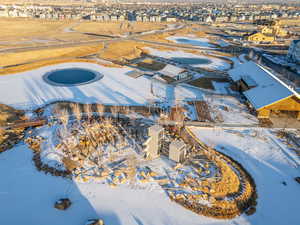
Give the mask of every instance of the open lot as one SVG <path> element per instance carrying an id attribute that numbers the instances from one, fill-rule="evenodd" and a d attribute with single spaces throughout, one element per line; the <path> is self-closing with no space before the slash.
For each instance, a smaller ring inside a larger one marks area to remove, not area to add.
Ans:
<path id="1" fill-rule="evenodd" d="M 76 31 L 84 33 L 91 33 L 101 35 L 109 35 L 114 36 L 123 35 L 131 33 L 138 33 L 145 32 L 151 30 L 160 30 L 166 28 L 166 23 L 138 22 L 85 22 L 77 24 L 73 28 L 73 30 Z"/>
<path id="2" fill-rule="evenodd" d="M 75 41 L 90 40 L 94 38 L 94 37 L 89 36 L 74 32 L 69 32 L 68 28 L 74 26 L 74 21 L 70 21 L 48 20 L 43 21 L 32 19 L 8 18 L 0 18 L 0 26 L 1 30 L 6 30 L 1 35 L 0 40 L 0 44 L 4 48 L 21 47 L 35 45 L 43 45 L 68 41 Z"/>
<path id="3" fill-rule="evenodd" d="M 57 63 L 57 62 L 74 61 L 78 60 L 79 57 L 82 57 L 87 55 L 96 54 L 103 48 L 103 45 L 99 44 L 95 45 L 90 45 L 84 46 L 63 48 L 45 49 L 30 51 L 21 52 L 13 53 L 0 53 L 0 74 L 6 74 L 19 72 Z"/>

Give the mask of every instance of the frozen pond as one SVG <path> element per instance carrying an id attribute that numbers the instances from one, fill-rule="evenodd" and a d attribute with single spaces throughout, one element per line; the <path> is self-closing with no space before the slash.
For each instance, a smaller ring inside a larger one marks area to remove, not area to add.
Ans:
<path id="1" fill-rule="evenodd" d="M 208 59 L 202 58 L 197 58 L 181 57 L 174 57 L 171 59 L 179 63 L 191 65 L 209 64 L 213 62 L 212 61 Z"/>
<path id="2" fill-rule="evenodd" d="M 56 86 L 68 86 L 81 85 L 93 82 L 98 80 L 102 78 L 104 76 L 103 75 L 95 71 L 85 69 L 77 68 L 71 68 L 69 69 L 64 69 L 56 70 L 46 73 L 43 78 L 46 82 Z"/>
<path id="3" fill-rule="evenodd" d="M 210 40 L 206 38 L 200 38 L 188 37 L 170 36 L 172 37 L 168 37 L 167 39 L 175 42 L 181 44 L 187 44 L 195 46 L 210 48 L 211 47 L 216 47 L 212 44 L 208 42 L 210 42 Z"/>

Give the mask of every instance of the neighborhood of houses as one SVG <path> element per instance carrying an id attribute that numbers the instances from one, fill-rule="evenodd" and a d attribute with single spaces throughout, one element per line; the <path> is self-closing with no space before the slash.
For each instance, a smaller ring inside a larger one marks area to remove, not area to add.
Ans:
<path id="1" fill-rule="evenodd" d="M 141 4 L 119 4 L 87 6 L 64 6 L 42 5 L 23 5 L 19 4 L 7 5 L 0 5 L 0 17 L 22 17 L 46 19 L 83 19 L 97 21 L 121 21 L 158 22 L 164 21 L 168 22 L 185 21 L 196 21 L 209 23 L 237 22 L 263 20 L 271 20 L 279 18 L 296 18 L 300 16 L 300 12 L 299 7 L 295 6 L 276 5 L 274 6 L 255 4 L 247 5 L 224 5 L 215 3 L 203 3 L 201 4 L 182 4 L 178 5 L 158 4 L 150 6 Z"/>

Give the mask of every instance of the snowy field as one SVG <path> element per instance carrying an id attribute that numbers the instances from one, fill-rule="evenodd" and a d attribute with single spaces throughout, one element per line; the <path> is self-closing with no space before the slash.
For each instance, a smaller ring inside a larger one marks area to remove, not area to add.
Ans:
<path id="1" fill-rule="evenodd" d="M 204 99 L 208 104 L 210 108 L 210 112 L 215 121 L 238 125 L 253 125 L 258 124 L 258 122 L 257 118 L 249 113 L 247 107 L 236 98 L 231 96 L 225 96 L 211 95 L 213 96 L 206 95 Z M 221 86 L 217 88 L 221 89 Z M 221 84 L 225 84 L 223 83 L 218 83 Z"/>
<path id="2" fill-rule="evenodd" d="M 137 189 L 120 186 L 114 188 L 92 181 L 85 183 L 79 183 L 57 177 L 46 175 L 42 172 L 38 172 L 32 162 L 32 152 L 23 142 L 11 150 L 0 154 L 0 171 L 1 176 L 0 197 L 0 205 L 1 211 L 0 224 L 16 225 L 21 223 L 31 225 L 37 224 L 50 225 L 82 225 L 89 219 L 98 218 L 104 219 L 105 224 L 114 225 L 157 225 L 197 225 L 201 224 L 214 225 L 248 225 L 252 224 L 259 225 L 273 224 L 272 225 L 298 224 L 298 197 L 300 193 L 299 185 L 292 179 L 300 174 L 296 162 L 285 154 L 284 146 L 280 145 L 282 149 L 276 143 L 276 138 L 267 131 L 260 129 L 233 129 L 229 130 L 208 128 L 204 129 L 192 127 L 192 131 L 205 143 L 230 156 L 241 163 L 254 179 L 257 186 L 258 196 L 257 212 L 251 216 L 242 215 L 232 220 L 220 220 L 212 219 L 198 215 L 169 200 L 163 190 L 156 186 L 152 188 Z M 56 200 L 67 196 L 73 203 L 71 207 L 65 211 L 56 210 L 53 205 Z"/>
<path id="3" fill-rule="evenodd" d="M 258 199 L 257 212 L 252 216 L 248 217 L 242 216 L 246 220 L 245 224 L 266 225 L 286 225 L 288 224 L 295 225 L 299 224 L 299 199 L 300 191 L 299 184 L 294 181 L 294 177 L 299 176 L 299 164 L 293 158 L 289 157 L 286 151 L 288 151 L 284 145 L 278 145 L 276 137 L 270 134 L 268 130 L 258 129 L 257 130 L 243 129 L 228 130 L 215 128 L 216 129 L 208 129 L 192 127 L 192 130 L 200 140 L 222 152 L 230 156 L 234 159 L 241 163 L 254 179 L 257 187 Z M 235 223 L 238 224 L 243 224 L 245 223 Z"/>
<path id="4" fill-rule="evenodd" d="M 205 217 L 196 214 L 171 201 L 161 189 L 143 190 L 139 189 L 137 190 L 124 187 L 118 187 L 112 188 L 107 185 L 92 182 L 88 183 L 77 183 L 69 180 L 51 176 L 37 171 L 32 161 L 32 150 L 28 149 L 25 144 L 21 143 L 16 147 L 0 154 L 0 174 L 1 178 L 0 195 L 0 205 L 1 211 L 0 224 L 15 225 L 21 224 L 32 225 L 84 225 L 88 219 L 99 218 L 103 219 L 107 225 L 197 225 L 201 224 L 220 225 L 250 224 L 247 217 L 243 216 L 230 220 L 218 220 Z M 59 211 L 53 207 L 55 201 L 64 197 L 69 197 L 73 203 L 71 207 L 65 211 Z"/>
<path id="5" fill-rule="evenodd" d="M 218 58 L 194 54 L 178 50 L 179 51 L 162 51 L 155 49 L 146 47 L 145 49 L 149 50 L 151 55 L 152 55 L 169 59 L 175 58 L 179 59 L 181 58 L 185 59 L 204 60 L 209 60 L 209 62 L 207 63 L 194 64 L 193 62 L 192 66 L 195 67 L 204 68 L 214 70 L 225 70 L 230 68 L 230 65 L 226 62 L 225 61 Z"/>
<path id="6" fill-rule="evenodd" d="M 227 47 L 231 45 L 226 41 L 222 39 L 221 39 L 217 41 L 218 45 L 220 45 L 222 47 Z"/>
<path id="7" fill-rule="evenodd" d="M 214 47 L 214 45 L 210 44 L 210 40 L 206 38 L 198 38 L 190 36 L 189 37 L 185 36 L 173 36 L 166 38 L 166 39 L 174 42 L 180 44 L 187 44 L 201 47 L 208 48 Z"/>
<path id="8" fill-rule="evenodd" d="M 143 105 L 152 100 L 157 100 L 169 98 L 170 90 L 172 91 L 172 99 L 178 98 L 182 99 L 186 97 L 192 98 L 202 96 L 201 91 L 190 90 L 186 87 L 179 87 L 171 88 L 165 84 L 161 84 L 156 88 L 157 82 L 153 82 L 150 78 L 142 77 L 135 79 L 125 75 L 131 70 L 128 68 L 112 68 L 90 63 L 66 63 L 45 67 L 13 75 L 0 76 L 0 103 L 6 104 L 12 106 L 23 109 L 42 105 L 51 102 L 59 100 L 65 100 L 89 103 L 98 103 L 118 105 Z M 105 76 L 100 80 L 85 85 L 64 87 L 53 86 L 47 83 L 43 79 L 43 75 L 48 72 L 54 70 L 67 68 L 80 68 L 93 70 L 103 74 Z M 151 88 L 159 91 L 159 94 L 151 92 Z"/>

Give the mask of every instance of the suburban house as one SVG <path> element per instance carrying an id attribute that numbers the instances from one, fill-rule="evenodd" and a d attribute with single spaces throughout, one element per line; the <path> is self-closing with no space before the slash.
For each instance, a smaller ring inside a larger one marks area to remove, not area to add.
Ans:
<path id="1" fill-rule="evenodd" d="M 262 28 L 261 33 L 268 36 L 268 35 L 272 35 L 276 37 L 285 37 L 289 34 L 288 33 L 284 28 L 283 30 L 277 22 L 274 26 L 266 26 Z"/>
<path id="2" fill-rule="evenodd" d="M 256 32 L 254 33 L 253 33 L 247 36 L 247 40 L 251 42 L 258 43 L 272 43 L 275 39 L 274 35 L 264 34 L 260 32 Z"/>
<path id="3" fill-rule="evenodd" d="M 229 71 L 229 74 L 231 78 L 237 85 L 239 89 L 247 99 L 251 105 L 256 111 L 258 115 L 258 118 L 269 118 L 272 112 L 293 112 L 299 121 L 300 119 L 300 95 L 290 87 L 284 83 L 275 76 L 270 72 L 265 69 L 252 61 L 243 64 L 236 68 Z"/>

